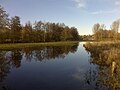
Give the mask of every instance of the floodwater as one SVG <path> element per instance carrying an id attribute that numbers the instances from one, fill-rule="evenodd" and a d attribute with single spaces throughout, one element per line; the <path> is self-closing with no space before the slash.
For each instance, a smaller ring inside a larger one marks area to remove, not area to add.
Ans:
<path id="1" fill-rule="evenodd" d="M 24 48 L 21 50 L 0 50 L 0 90 L 97 90 L 99 89 L 100 90 L 102 86 L 102 84 L 97 83 L 98 81 L 97 82 L 98 71 L 97 71 L 99 66 L 91 63 L 90 62 L 91 57 L 89 52 L 87 52 L 83 46 L 83 44 L 85 43 L 81 42 L 79 44 L 72 46 L 49 46 L 45 47 L 29 48 Z"/>

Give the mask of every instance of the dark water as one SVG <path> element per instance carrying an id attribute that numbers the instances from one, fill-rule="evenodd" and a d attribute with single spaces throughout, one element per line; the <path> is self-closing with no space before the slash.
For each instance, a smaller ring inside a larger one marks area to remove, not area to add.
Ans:
<path id="1" fill-rule="evenodd" d="M 0 90 L 89 90 L 100 89 L 101 87 L 100 85 L 96 84 L 97 72 L 98 66 L 91 63 L 90 62 L 90 56 L 83 46 L 83 43 L 79 43 L 79 45 L 69 46 L 53 46 L 34 48 L 24 48 L 21 50 L 1 50 L 0 53 Z"/>

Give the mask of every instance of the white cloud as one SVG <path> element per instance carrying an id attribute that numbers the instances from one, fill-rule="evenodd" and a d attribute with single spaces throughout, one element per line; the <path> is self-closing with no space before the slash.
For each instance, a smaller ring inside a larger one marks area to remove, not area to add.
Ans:
<path id="1" fill-rule="evenodd" d="M 109 14 L 116 13 L 120 13 L 120 10 L 116 9 L 108 11 L 99 10 L 101 11 L 90 12 L 92 13 L 89 13 L 95 15 L 100 14 Z"/>
<path id="2" fill-rule="evenodd" d="M 86 3 L 85 0 L 74 0 L 77 6 L 77 8 L 85 8 L 86 7 Z"/>
<path id="3" fill-rule="evenodd" d="M 120 8 L 116 7 L 118 8 L 116 8 L 112 10 L 101 10 L 93 12 L 91 12 L 89 13 L 95 15 L 100 14 L 109 14 L 120 13 Z M 114 4 L 118 6 L 120 6 L 120 0 L 115 0 Z"/>
<path id="4" fill-rule="evenodd" d="M 119 6 L 117 8 L 113 8 L 113 10 L 99 10 L 94 12 L 90 12 L 86 11 L 90 14 L 96 15 L 99 14 L 109 14 L 120 13 L 120 7 L 119 9 L 120 4 L 120 0 L 114 0 L 114 3 L 112 4 Z M 76 3 L 76 7 L 79 8 L 87 8 L 88 10 L 87 5 L 91 3 L 87 2 L 90 0 L 72 0 Z M 96 0 L 94 1 L 97 2 Z M 90 5 L 89 6 L 91 9 Z M 104 3 L 104 0 L 103 1 Z"/>
<path id="5" fill-rule="evenodd" d="M 116 0 L 115 3 L 115 5 L 120 5 L 120 0 Z"/>

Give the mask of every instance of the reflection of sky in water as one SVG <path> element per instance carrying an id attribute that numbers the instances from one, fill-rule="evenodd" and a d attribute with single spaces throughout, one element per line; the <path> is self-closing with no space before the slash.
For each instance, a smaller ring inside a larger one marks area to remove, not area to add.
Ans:
<path id="1" fill-rule="evenodd" d="M 90 66 L 89 62 L 88 61 L 90 57 L 88 53 L 86 52 L 84 46 L 83 48 L 83 44 L 85 44 L 85 42 L 81 42 L 75 55 L 73 55 L 77 58 L 74 60 L 76 60 L 75 64 L 78 66 L 75 68 L 75 73 L 73 73 L 72 77 L 73 75 L 73 79 L 74 77 L 77 81 L 78 80 L 82 82 L 85 82 L 85 74 L 88 70 Z"/>

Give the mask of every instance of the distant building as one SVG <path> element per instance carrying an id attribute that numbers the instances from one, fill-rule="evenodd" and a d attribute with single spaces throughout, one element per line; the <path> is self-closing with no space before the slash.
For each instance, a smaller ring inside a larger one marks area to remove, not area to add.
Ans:
<path id="1" fill-rule="evenodd" d="M 118 33 L 120 33 L 120 26 L 119 24 Z"/>

